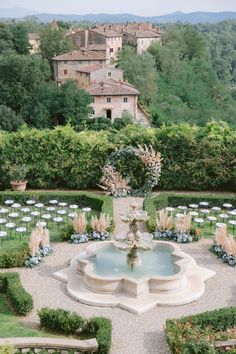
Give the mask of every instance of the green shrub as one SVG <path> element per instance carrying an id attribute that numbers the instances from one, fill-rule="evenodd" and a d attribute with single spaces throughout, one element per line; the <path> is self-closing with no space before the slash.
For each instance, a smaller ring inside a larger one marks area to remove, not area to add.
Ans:
<path id="1" fill-rule="evenodd" d="M 185 317 L 178 320 L 166 320 L 166 330 L 167 340 L 172 353 L 200 354 L 205 353 L 211 354 L 216 353 L 214 346 L 214 341 L 213 337 L 214 333 L 221 331 L 225 331 L 230 328 L 234 328 L 236 324 L 236 307 L 229 307 L 206 312 L 196 315 Z"/>
<path id="2" fill-rule="evenodd" d="M 138 125 L 129 125 L 118 131 L 114 129 L 105 131 L 83 131 L 78 133 L 68 126 L 58 127 L 53 130 L 40 130 L 24 128 L 19 131 L 10 133 L 6 132 L 0 132 L 0 182 L 2 187 L 9 186 L 10 177 L 7 166 L 23 164 L 28 166 L 29 170 L 27 177 L 29 188 L 56 188 L 65 187 L 75 189 L 82 189 L 96 187 L 102 177 L 102 168 L 111 152 L 122 146 L 151 144 L 162 154 L 163 160 L 162 175 L 158 188 L 166 190 L 236 190 L 236 170 L 235 166 L 236 146 L 236 131 L 225 124 L 212 122 L 205 127 L 188 126 L 188 124 L 165 126 L 158 128 L 144 128 Z"/>
<path id="3" fill-rule="evenodd" d="M 112 325 L 111 320 L 101 317 L 94 317 L 89 320 L 86 327 L 86 331 L 90 334 L 95 336 L 97 340 L 99 346 L 97 351 L 95 352 L 98 354 L 106 354 L 110 352 L 112 337 Z"/>
<path id="4" fill-rule="evenodd" d="M 0 250 L 0 268 L 6 268 L 23 267 L 28 256 L 29 251 L 28 250 L 28 246 L 27 244 L 23 244 L 16 249 L 14 249 Z"/>
<path id="5" fill-rule="evenodd" d="M 73 225 L 71 223 L 66 225 L 60 230 L 60 239 L 63 241 L 69 241 L 74 231 Z"/>
<path id="6" fill-rule="evenodd" d="M 65 334 L 72 334 L 77 333 L 82 331 L 85 325 L 85 320 L 80 316 L 77 313 L 73 312 L 74 313 L 61 309 L 56 309 L 42 308 L 38 313 L 40 319 L 40 323 L 42 327 L 55 332 Z"/>
<path id="7" fill-rule="evenodd" d="M 33 308 L 33 300 L 31 295 L 30 294 L 26 292 L 21 283 L 20 278 L 18 273 L 1 273 L 0 276 L 0 291 L 6 293 L 8 299 L 11 305 L 15 311 L 17 315 L 24 316 L 26 316 Z"/>
<path id="8" fill-rule="evenodd" d="M 73 313 L 60 309 L 54 309 L 44 308 L 40 310 L 39 309 L 38 314 L 40 319 L 40 323 L 42 327 L 48 330 L 54 331 L 58 333 L 67 334 L 77 334 L 79 333 L 85 337 L 96 337 L 99 346 L 96 352 L 98 354 L 108 354 L 110 350 L 111 344 L 112 325 L 110 320 L 102 317 L 97 317 L 86 320 L 77 314 Z"/>

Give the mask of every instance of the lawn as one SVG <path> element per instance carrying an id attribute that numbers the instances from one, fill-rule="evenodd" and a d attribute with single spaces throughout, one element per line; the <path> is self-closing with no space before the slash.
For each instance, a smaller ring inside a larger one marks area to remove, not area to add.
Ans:
<path id="1" fill-rule="evenodd" d="M 45 337 L 49 335 L 47 332 L 39 330 L 29 328 L 23 325 L 15 315 L 14 316 L 8 305 L 6 297 L 2 294 L 0 294 L 0 336 L 1 338 L 12 337 L 40 337 L 44 336 Z"/>
<path id="2" fill-rule="evenodd" d="M 52 242 L 56 242 L 60 241 L 60 230 L 72 220 L 74 213 L 78 214 L 85 210 L 88 221 L 92 216 L 102 213 L 108 214 L 111 218 L 113 217 L 112 198 L 108 196 L 99 195 L 89 192 L 47 191 L 13 192 L 0 192 L 0 237 L 0 249 L 13 249 L 18 248 L 20 243 L 27 242 L 33 229 L 38 221 L 45 222 L 50 232 L 50 238 Z M 111 227 L 114 227 L 113 222 Z"/>
<path id="3" fill-rule="evenodd" d="M 194 194 L 162 193 L 155 197 L 145 199 L 144 204 L 144 208 L 150 216 L 148 223 L 148 227 L 150 231 L 155 231 L 156 216 L 158 211 L 167 207 L 172 207 L 175 209 L 171 212 L 174 218 L 177 213 L 192 212 L 196 212 L 199 214 L 192 217 L 192 226 L 200 228 L 203 237 L 207 238 L 211 238 L 214 236 L 216 228 L 216 223 L 221 223 L 223 222 L 227 224 L 228 232 L 236 236 L 236 224 L 234 227 L 228 222 L 232 220 L 236 221 L 236 215 L 232 215 L 231 213 L 236 207 L 236 199 L 234 195 L 229 196 L 222 194 L 217 195 L 207 194 Z M 189 208 L 190 204 L 197 204 L 198 208 Z M 226 213 L 229 217 L 224 219 L 219 216 Z M 195 221 L 195 220 L 200 218 L 204 220 L 203 224 Z M 213 217 L 217 219 L 211 222 L 206 218 Z M 224 207 L 223 204 L 232 204 L 231 208 Z M 214 206 L 221 209 L 218 211 L 213 210 Z M 201 205 L 202 202 L 209 203 L 208 205 Z M 182 207 L 188 207 L 186 210 L 180 208 Z M 206 213 L 201 211 L 206 209 Z"/>

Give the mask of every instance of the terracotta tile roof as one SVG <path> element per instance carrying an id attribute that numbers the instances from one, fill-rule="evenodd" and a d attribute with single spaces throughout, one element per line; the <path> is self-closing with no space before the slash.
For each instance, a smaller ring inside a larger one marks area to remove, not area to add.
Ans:
<path id="1" fill-rule="evenodd" d="M 97 60 L 101 60 L 105 61 L 106 60 L 106 56 L 105 53 L 95 51 L 83 50 L 77 50 L 57 56 L 52 58 L 53 60 L 58 61 L 65 61 L 63 60 L 72 61 L 80 61 Z"/>
<path id="2" fill-rule="evenodd" d="M 128 30 L 123 32 L 126 33 L 133 35 L 137 38 L 160 38 L 163 36 L 159 33 L 154 31 L 141 31 L 143 30 L 136 31 Z"/>
<path id="3" fill-rule="evenodd" d="M 93 66 L 88 66 L 76 69 L 76 71 L 86 73 L 90 73 L 99 69 L 103 68 L 103 65 L 95 65 Z"/>
<path id="4" fill-rule="evenodd" d="M 133 95 L 139 95 L 140 93 L 134 86 L 126 82 L 113 80 L 114 79 L 108 79 L 110 80 L 105 80 L 98 83 L 96 83 L 92 85 L 88 88 L 88 91 L 91 96 L 121 96 L 126 95 L 124 96 Z"/>
<path id="5" fill-rule="evenodd" d="M 88 50 L 101 51 L 106 51 L 107 47 L 107 45 L 105 44 L 100 44 L 92 43 L 94 44 L 89 44 L 88 46 Z"/>
<path id="6" fill-rule="evenodd" d="M 89 30 L 97 33 L 98 33 L 106 37 L 122 37 L 122 34 L 117 31 L 113 29 L 110 29 L 105 26 L 103 27 L 96 28 Z"/>

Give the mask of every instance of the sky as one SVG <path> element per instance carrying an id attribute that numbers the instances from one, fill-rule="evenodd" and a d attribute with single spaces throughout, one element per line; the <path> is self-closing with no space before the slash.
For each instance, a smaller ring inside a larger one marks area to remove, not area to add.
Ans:
<path id="1" fill-rule="evenodd" d="M 0 0 L 0 8 L 22 7 L 40 12 L 54 13 L 75 14 L 100 13 L 130 13 L 138 15 L 149 16 L 161 15 L 178 11 L 186 12 L 201 11 L 236 11 L 236 0 L 160 0 L 84 0 L 37 0 L 39 1 L 31 0 Z"/>

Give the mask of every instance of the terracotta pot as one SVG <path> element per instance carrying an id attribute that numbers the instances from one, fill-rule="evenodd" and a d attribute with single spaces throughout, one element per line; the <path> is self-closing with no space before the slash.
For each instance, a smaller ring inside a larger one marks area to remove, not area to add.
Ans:
<path id="1" fill-rule="evenodd" d="M 10 183 L 13 191 L 25 191 L 27 183 L 27 180 L 23 180 L 21 181 L 11 181 Z"/>

